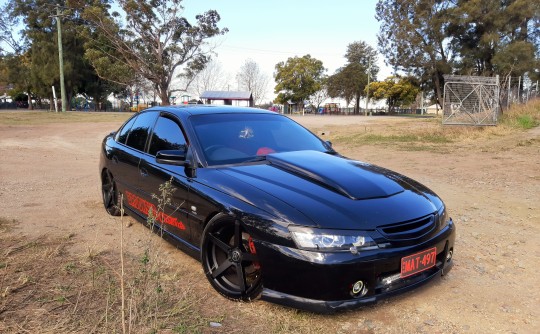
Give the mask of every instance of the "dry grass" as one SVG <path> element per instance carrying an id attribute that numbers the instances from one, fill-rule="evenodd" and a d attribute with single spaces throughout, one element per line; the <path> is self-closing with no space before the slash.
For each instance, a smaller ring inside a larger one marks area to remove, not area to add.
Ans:
<path id="1" fill-rule="evenodd" d="M 500 117 L 499 125 L 479 127 L 471 126 L 443 126 L 440 118 L 421 119 L 407 118 L 389 123 L 375 123 L 364 126 L 364 131 L 358 131 L 358 126 L 332 126 L 325 128 L 325 132 L 333 134 L 325 138 L 342 147 L 351 147 L 365 145 L 377 145 L 392 146 L 398 149 L 414 151 L 418 150 L 439 151 L 451 145 L 465 144 L 482 139 L 488 139 L 502 137 L 540 125 L 540 100 L 535 100 L 526 105 L 516 105 Z M 318 133 L 321 129 L 311 129 Z"/>
<path id="2" fill-rule="evenodd" d="M 4 227 L 12 225 L 12 221 L 0 219 L 2 230 L 0 245 L 2 260 L 0 264 L 0 332 L 13 333 L 27 332 L 38 333 L 62 333 L 73 332 L 96 333 L 122 333 L 120 284 L 118 277 L 120 267 L 118 254 L 106 253 L 97 253 L 91 249 L 86 254 L 72 254 L 69 250 L 77 236 L 53 237 L 40 236 L 30 239 L 25 236 L 8 233 Z M 182 273 L 169 263 L 164 263 L 160 254 L 159 246 L 153 245 L 150 249 L 137 257 L 127 255 L 127 286 L 128 324 L 131 333 L 152 333 L 164 328 L 177 328 L 176 332 L 200 332 L 212 320 L 220 321 L 222 316 L 215 319 L 203 317 L 200 300 L 189 287 L 189 282 L 182 278 Z M 179 282 L 183 283 L 179 289 Z"/>
<path id="3" fill-rule="evenodd" d="M 508 112 L 504 114 L 501 120 L 501 125 L 506 127 L 522 129 L 529 129 L 536 126 L 540 125 L 540 99 L 536 99 L 529 102 L 528 104 L 515 106 L 508 111 Z"/>
<path id="4" fill-rule="evenodd" d="M 73 123 L 96 122 L 122 122 L 132 115 L 132 113 L 108 112 L 65 112 L 31 111 L 6 111 L 4 112 L 0 112 L 0 125 L 30 125 L 54 123 Z"/>

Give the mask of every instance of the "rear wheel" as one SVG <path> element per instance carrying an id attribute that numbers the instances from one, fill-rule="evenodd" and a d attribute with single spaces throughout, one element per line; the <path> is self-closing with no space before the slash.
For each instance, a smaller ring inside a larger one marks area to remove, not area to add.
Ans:
<path id="1" fill-rule="evenodd" d="M 262 282 L 260 266 L 251 237 L 242 226 L 239 220 L 233 221 L 228 216 L 218 216 L 211 221 L 205 228 L 201 251 L 202 263 L 206 276 L 214 288 L 221 294 L 230 299 L 248 301 L 258 297 L 262 289 Z"/>
<path id="2" fill-rule="evenodd" d="M 119 199 L 118 190 L 111 173 L 109 171 L 105 170 L 102 175 L 102 193 L 103 203 L 106 210 L 110 215 L 115 216 L 120 216 Z"/>

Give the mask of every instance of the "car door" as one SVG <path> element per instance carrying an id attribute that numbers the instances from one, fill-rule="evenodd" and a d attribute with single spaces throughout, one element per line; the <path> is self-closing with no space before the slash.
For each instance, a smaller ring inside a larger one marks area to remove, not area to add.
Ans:
<path id="1" fill-rule="evenodd" d="M 155 122 L 159 112 L 144 112 L 136 116 L 130 129 L 124 135 L 122 130 L 118 138 L 118 148 L 111 157 L 114 164 L 118 165 L 117 171 L 113 173 L 119 187 L 120 192 L 124 197 L 124 203 L 132 210 L 141 215 L 145 215 L 145 208 L 138 199 L 140 196 L 140 177 L 139 166 L 140 160 L 144 153 L 149 135 L 152 128 Z"/>
<path id="2" fill-rule="evenodd" d="M 158 118 L 151 135 L 147 151 L 141 158 L 139 167 L 141 194 L 144 200 L 148 202 L 154 213 L 154 223 L 162 226 L 163 230 L 185 244 L 191 247 L 191 240 L 190 227 L 187 222 L 187 216 L 189 184 L 184 167 L 156 162 L 156 153 L 162 150 L 185 150 L 187 146 L 186 138 L 178 120 L 170 114 L 162 113 Z M 171 190 L 166 188 L 166 183 L 170 183 Z"/>
<path id="3" fill-rule="evenodd" d="M 108 152 L 107 155 L 111 162 L 109 165 L 109 170 L 112 174 L 119 190 L 122 195 L 126 190 L 131 189 L 130 191 L 135 191 L 135 184 L 138 178 L 138 158 L 134 157 L 131 157 L 131 150 L 128 149 L 126 145 L 127 138 L 132 127 L 137 117 L 133 117 L 123 125 L 116 134 L 114 138 L 114 144 L 107 148 Z"/>

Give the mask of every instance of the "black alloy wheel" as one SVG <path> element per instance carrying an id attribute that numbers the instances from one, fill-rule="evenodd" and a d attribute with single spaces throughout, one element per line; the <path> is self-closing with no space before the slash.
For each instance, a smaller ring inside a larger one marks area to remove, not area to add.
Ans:
<path id="1" fill-rule="evenodd" d="M 119 216 L 120 214 L 119 201 L 119 197 L 116 185 L 112 176 L 109 171 L 105 170 L 102 175 L 102 191 L 103 203 L 106 210 L 110 215 L 115 216 Z"/>
<path id="2" fill-rule="evenodd" d="M 249 301 L 258 297 L 262 289 L 262 280 L 260 266 L 256 255 L 256 251 L 250 236 L 244 229 L 239 220 L 231 221 L 230 217 L 219 215 L 209 222 L 204 231 L 201 251 L 202 263 L 206 276 L 214 288 L 221 294 L 230 299 L 235 300 Z"/>

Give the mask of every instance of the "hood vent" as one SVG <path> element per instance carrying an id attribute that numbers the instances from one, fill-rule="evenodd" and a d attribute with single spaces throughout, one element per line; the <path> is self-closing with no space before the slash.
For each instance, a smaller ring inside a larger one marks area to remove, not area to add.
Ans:
<path id="1" fill-rule="evenodd" d="M 379 167 L 357 161 L 351 160 L 321 152 L 313 151 L 296 151 L 271 154 L 266 157 L 270 165 L 281 169 L 315 183 L 342 195 L 354 200 L 380 198 L 389 197 L 405 190 L 395 179 L 395 175 L 390 172 Z"/>

